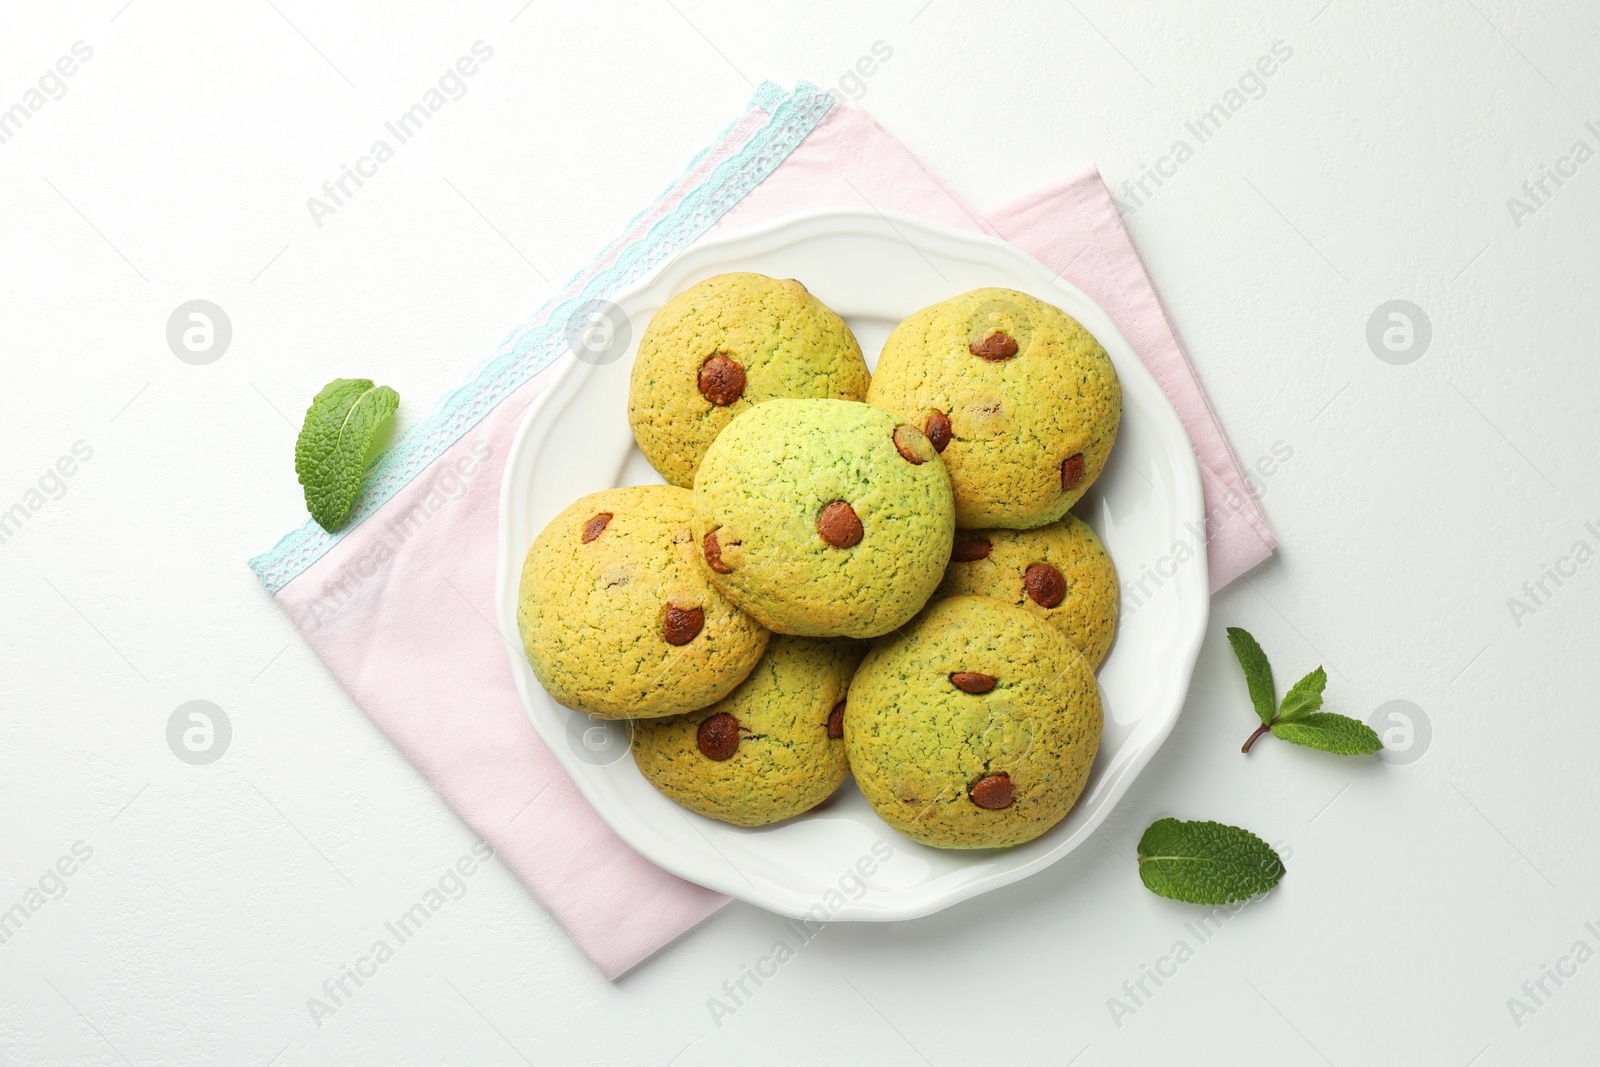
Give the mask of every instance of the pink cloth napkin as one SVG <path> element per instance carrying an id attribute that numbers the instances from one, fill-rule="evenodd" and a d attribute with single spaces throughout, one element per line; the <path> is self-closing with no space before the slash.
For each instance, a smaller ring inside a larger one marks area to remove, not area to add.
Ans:
<path id="1" fill-rule="evenodd" d="M 549 368 L 512 387 L 484 389 L 462 416 L 459 393 L 442 404 L 454 420 L 428 431 L 438 447 L 413 452 L 408 469 L 400 459 L 379 461 L 393 496 L 374 489 L 358 525 L 334 539 L 304 527 L 251 564 L 341 684 L 465 821 L 551 912 L 608 978 L 619 976 L 715 912 L 729 898 L 664 872 L 633 852 L 600 820 L 531 728 L 513 685 L 493 615 L 498 498 L 503 464 L 523 411 L 548 382 Z M 1209 513 L 1208 550 L 1214 591 L 1268 557 L 1276 542 L 1104 186 L 1093 168 L 986 216 L 979 216 L 863 111 L 831 103 L 805 87 L 787 96 L 768 85 L 744 114 L 565 291 L 573 293 L 670 233 L 722 232 L 804 209 L 868 204 L 1000 236 L 1034 255 L 1092 296 L 1108 311 L 1174 402 L 1199 456 Z M 799 133 L 774 135 L 779 115 Z M 512 356 L 521 332 L 505 342 Z"/>

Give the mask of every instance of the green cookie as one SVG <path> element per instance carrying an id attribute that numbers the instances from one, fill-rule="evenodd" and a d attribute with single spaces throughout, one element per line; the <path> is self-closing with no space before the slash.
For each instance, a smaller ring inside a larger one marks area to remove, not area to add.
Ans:
<path id="1" fill-rule="evenodd" d="M 778 280 L 754 273 L 729 273 L 710 278 L 673 297 L 652 319 L 642 337 L 630 380 L 629 418 L 638 445 L 654 468 L 671 484 L 690 487 L 707 448 L 733 417 L 761 402 L 780 397 L 863 400 L 870 376 L 858 344 L 843 319 L 813 297 L 798 280 Z"/>
<path id="2" fill-rule="evenodd" d="M 679 714 L 717 701 L 747 676 L 765 648 L 770 634 L 736 608 L 709 583 L 690 531 L 692 493 L 669 486 L 613 488 L 586 496 L 564 510 L 544 528 L 528 552 L 522 572 L 517 617 L 528 660 L 542 685 L 559 703 L 606 719 Z"/>
<path id="3" fill-rule="evenodd" d="M 805 812 L 831 795 L 850 774 L 835 708 L 843 703 L 851 676 L 864 651 L 856 642 L 775 635 L 754 671 L 730 694 L 708 708 L 685 715 L 633 723 L 632 751 L 639 770 L 663 795 L 702 815 L 740 826 L 761 826 Z"/>
<path id="4" fill-rule="evenodd" d="M 708 450 L 694 488 L 694 526 L 712 582 L 736 604 L 772 631 L 809 636 L 875 637 L 902 625 L 920 609 L 939 584 L 949 553 L 955 525 L 948 473 L 924 435 L 878 407 L 837 400 L 773 400 L 747 410 L 729 425 Z"/>
<path id="5" fill-rule="evenodd" d="M 1087 491 L 1109 459 L 1120 421 L 1122 396 L 1118 377 L 1106 350 L 1075 320 L 1050 304 L 1019 292 L 995 288 L 975 290 L 924 309 L 903 321 L 885 342 L 866 399 L 921 427 L 939 447 L 952 477 L 958 526 L 964 529 L 1035 527 L 1059 519 Z"/>
<path id="6" fill-rule="evenodd" d="M 941 848 L 984 848 L 1016 845 L 1039 837 L 1067 815 L 1086 784 L 1101 738 L 1102 710 L 1092 668 L 1055 627 L 1027 611 L 987 597 L 961 596 L 935 601 L 903 632 L 878 642 L 851 682 L 845 719 L 846 750 L 860 790 L 883 821 L 916 841 Z"/>
<path id="7" fill-rule="evenodd" d="M 1027 531 L 996 529 L 958 532 L 952 558 L 937 596 L 972 594 L 992 597 L 1026 609 L 1056 625 L 1097 671 L 1112 644 L 1118 618 L 1119 586 L 1113 562 L 1091 527 L 1071 514 L 1056 522 Z"/>

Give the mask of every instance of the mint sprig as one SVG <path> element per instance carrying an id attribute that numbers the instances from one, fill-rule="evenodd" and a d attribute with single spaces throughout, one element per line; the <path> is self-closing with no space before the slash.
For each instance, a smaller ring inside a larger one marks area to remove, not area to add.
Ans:
<path id="1" fill-rule="evenodd" d="M 315 396 L 307 412 L 296 443 L 295 467 L 311 515 L 325 530 L 332 532 L 345 521 L 355 502 L 367 466 L 368 452 L 381 429 L 399 407 L 399 396 L 391 387 L 378 387 L 369 379 L 334 379 Z"/>
<path id="2" fill-rule="evenodd" d="M 1327 677 L 1321 665 L 1296 682 L 1285 695 L 1281 705 L 1277 704 L 1270 665 L 1258 642 L 1243 628 L 1229 627 L 1227 636 L 1243 671 L 1254 707 L 1262 723 L 1243 745 L 1241 751 L 1248 754 L 1256 741 L 1267 732 L 1285 741 L 1337 754 L 1371 754 L 1383 747 L 1380 738 L 1369 726 L 1355 719 L 1321 710 Z"/>
<path id="3" fill-rule="evenodd" d="M 1264 894 L 1277 885 L 1286 871 L 1280 857 L 1266 842 L 1247 830 L 1209 821 L 1186 822 L 1164 817 L 1149 826 L 1138 843 L 1138 870 L 1144 886 L 1157 895 L 1196 904 L 1219 905 Z"/>

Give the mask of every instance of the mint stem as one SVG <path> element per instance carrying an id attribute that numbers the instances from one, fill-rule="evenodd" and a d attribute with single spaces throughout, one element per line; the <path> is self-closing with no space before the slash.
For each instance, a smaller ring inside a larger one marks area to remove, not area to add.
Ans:
<path id="1" fill-rule="evenodd" d="M 1245 754 L 1249 753 L 1252 747 L 1257 740 L 1266 733 L 1270 732 L 1272 724 L 1276 723 L 1277 717 L 1275 716 L 1271 723 L 1264 724 L 1257 728 L 1242 747 L 1241 752 Z"/>

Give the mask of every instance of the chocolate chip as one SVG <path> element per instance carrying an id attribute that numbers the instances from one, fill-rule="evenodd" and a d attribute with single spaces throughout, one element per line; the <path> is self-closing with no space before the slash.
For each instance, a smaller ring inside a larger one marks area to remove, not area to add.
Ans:
<path id="1" fill-rule="evenodd" d="M 957 671 L 950 674 L 949 679 L 954 686 L 964 692 L 971 694 L 982 694 L 995 689 L 996 681 L 994 677 L 978 673 Z"/>
<path id="2" fill-rule="evenodd" d="M 1060 570 L 1049 564 L 1041 563 L 1030 566 L 1025 573 L 1023 585 L 1027 594 L 1034 602 L 1046 608 L 1054 608 L 1062 602 L 1066 593 L 1066 582 Z"/>
<path id="3" fill-rule="evenodd" d="M 952 435 L 952 429 L 951 420 L 944 412 L 935 410 L 927 416 L 924 426 L 924 432 L 932 444 L 936 452 L 942 453 L 951 441 Z"/>
<path id="4" fill-rule="evenodd" d="M 586 544 L 595 540 L 605 529 L 614 515 L 609 512 L 601 512 L 590 518 L 584 525 L 581 536 L 582 543 Z"/>
<path id="5" fill-rule="evenodd" d="M 1061 468 L 1062 485 L 1064 490 L 1069 491 L 1075 490 L 1081 483 L 1085 472 L 1085 460 L 1082 453 L 1075 453 L 1063 461 Z"/>
<path id="6" fill-rule="evenodd" d="M 984 559 L 989 556 L 992 546 L 989 541 L 979 538 L 973 538 L 955 543 L 952 551 L 951 559 L 956 562 L 972 562 Z"/>
<path id="7" fill-rule="evenodd" d="M 724 563 L 721 558 L 721 547 L 715 531 L 711 531 L 706 534 L 703 540 L 703 552 L 708 567 L 713 571 L 720 574 L 727 574 L 732 573 L 733 568 Z"/>
<path id="8" fill-rule="evenodd" d="M 664 639 L 671 645 L 682 646 L 693 640 L 701 631 L 704 625 L 704 609 L 700 607 L 684 609 L 668 603 L 663 630 Z"/>
<path id="9" fill-rule="evenodd" d="M 913 465 L 920 465 L 926 461 L 926 457 L 919 454 L 918 446 L 925 438 L 916 428 L 908 424 L 901 424 L 895 428 L 892 437 L 896 449 L 903 458 Z"/>
<path id="10" fill-rule="evenodd" d="M 742 395 L 746 384 L 746 374 L 742 365 L 724 355 L 719 354 L 706 361 L 699 370 L 698 387 L 703 396 L 715 405 L 724 406 L 731 404 Z"/>
<path id="11" fill-rule="evenodd" d="M 842 700 L 835 704 L 828 717 L 826 726 L 827 736 L 834 739 L 842 738 L 844 726 L 844 715 L 846 707 L 846 701 Z"/>
<path id="12" fill-rule="evenodd" d="M 1001 331 L 986 336 L 983 340 L 969 345 L 969 352 L 989 362 L 1005 361 L 1015 356 L 1018 351 L 1018 344 L 1012 337 Z"/>
<path id="13" fill-rule="evenodd" d="M 863 526 L 854 509 L 845 501 L 834 501 L 823 509 L 816 522 L 816 529 L 825 542 L 834 548 L 849 548 L 860 542 L 863 536 Z"/>
<path id="14" fill-rule="evenodd" d="M 697 746 L 704 755 L 713 760 L 722 761 L 732 757 L 739 745 L 739 724 L 737 719 L 729 713 L 723 712 L 712 715 L 702 722 L 697 731 Z"/>
<path id="15" fill-rule="evenodd" d="M 969 791 L 970 798 L 975 805 L 988 810 L 999 810 L 1008 807 L 1014 799 L 1014 786 L 1008 775 L 1002 773 L 986 775 L 974 782 Z"/>

